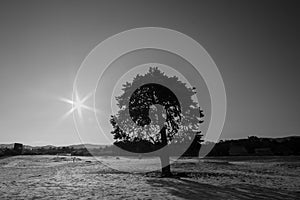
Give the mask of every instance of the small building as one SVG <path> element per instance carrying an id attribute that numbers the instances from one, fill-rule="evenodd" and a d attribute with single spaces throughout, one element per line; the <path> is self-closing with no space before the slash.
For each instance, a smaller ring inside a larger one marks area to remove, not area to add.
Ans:
<path id="1" fill-rule="evenodd" d="M 14 143 L 14 150 L 18 156 L 19 155 L 22 154 L 23 150 L 23 144 L 19 143 Z"/>

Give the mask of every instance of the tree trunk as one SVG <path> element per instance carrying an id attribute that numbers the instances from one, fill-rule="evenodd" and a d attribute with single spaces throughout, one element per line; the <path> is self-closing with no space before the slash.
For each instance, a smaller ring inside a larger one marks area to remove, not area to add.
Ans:
<path id="1" fill-rule="evenodd" d="M 172 175 L 170 167 L 170 162 L 168 148 L 166 147 L 168 143 L 167 142 L 166 127 L 163 127 L 160 132 L 161 133 L 162 147 L 163 149 L 161 151 L 160 158 L 161 162 L 162 170 L 161 176 L 164 177 L 171 177 Z"/>
<path id="2" fill-rule="evenodd" d="M 170 167 L 170 164 L 169 155 L 163 154 L 164 155 L 160 155 L 161 164 L 162 168 L 161 176 L 164 177 L 171 177 L 172 175 Z"/>

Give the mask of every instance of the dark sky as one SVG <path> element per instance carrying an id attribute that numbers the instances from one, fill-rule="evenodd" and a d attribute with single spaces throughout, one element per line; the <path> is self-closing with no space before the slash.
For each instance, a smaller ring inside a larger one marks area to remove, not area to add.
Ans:
<path id="1" fill-rule="evenodd" d="M 228 107 L 225 125 L 220 139 L 243 138 L 252 135 L 271 137 L 279 137 L 293 135 L 300 135 L 300 125 L 299 121 L 300 109 L 300 64 L 299 54 L 300 16 L 300 8 L 295 1 L 148 1 L 29 1 L 16 1 L 10 0 L 0 2 L 0 90 L 1 94 L 0 109 L 0 143 L 21 142 L 34 145 L 49 144 L 61 145 L 81 142 L 74 128 L 72 116 L 60 121 L 61 116 L 69 110 L 71 105 L 58 101 L 57 97 L 71 98 L 72 86 L 76 73 L 85 57 L 96 45 L 110 36 L 129 29 L 148 26 L 169 28 L 179 31 L 191 37 L 197 41 L 206 49 L 217 65 L 223 78 L 226 90 Z"/>

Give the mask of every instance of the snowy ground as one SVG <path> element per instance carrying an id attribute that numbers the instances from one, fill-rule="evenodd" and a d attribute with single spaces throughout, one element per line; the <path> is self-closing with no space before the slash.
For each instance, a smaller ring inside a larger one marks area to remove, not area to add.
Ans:
<path id="1" fill-rule="evenodd" d="M 121 157 L 101 157 L 97 159 L 90 157 L 81 157 L 77 162 L 73 162 L 71 157 L 41 156 L 17 156 L 0 160 L 0 199 L 122 199 L 294 199 L 300 199 L 300 157 L 254 157 L 250 158 L 238 157 L 202 159 L 188 159 L 180 160 L 172 164 L 172 171 L 181 178 L 159 178 L 159 172 L 152 172 L 144 173 L 142 169 L 150 170 L 157 167 L 155 159 L 136 159 Z M 125 169 L 127 172 L 121 172 L 108 167 L 107 164 Z M 136 162 L 141 167 L 137 167 Z"/>

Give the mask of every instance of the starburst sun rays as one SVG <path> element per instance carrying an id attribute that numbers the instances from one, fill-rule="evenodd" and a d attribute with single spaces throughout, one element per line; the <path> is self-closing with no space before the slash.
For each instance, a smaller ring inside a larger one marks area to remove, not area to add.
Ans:
<path id="1" fill-rule="evenodd" d="M 86 101 L 94 94 L 92 93 L 90 93 L 85 96 L 82 98 L 80 98 L 78 93 L 79 92 L 75 91 L 72 99 L 62 98 L 64 97 L 59 98 L 59 100 L 72 105 L 72 108 L 68 111 L 62 116 L 62 120 L 66 119 L 69 116 L 73 113 L 77 111 L 79 118 L 83 118 L 82 117 L 83 110 L 88 110 L 93 112 L 97 112 L 97 110 L 90 106 L 86 105 Z"/>

